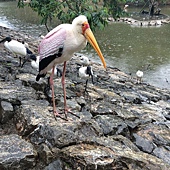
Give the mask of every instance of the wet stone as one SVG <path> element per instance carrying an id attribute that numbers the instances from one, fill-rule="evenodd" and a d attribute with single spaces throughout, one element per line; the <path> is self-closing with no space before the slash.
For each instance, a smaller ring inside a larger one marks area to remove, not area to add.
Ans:
<path id="1" fill-rule="evenodd" d="M 139 91 L 140 94 L 148 99 L 148 101 L 158 102 L 161 98 L 162 97 L 158 95 L 147 91 L 141 91 L 143 90 Z"/>
<path id="2" fill-rule="evenodd" d="M 33 88 L 29 87 L 22 86 L 18 86 L 13 83 L 7 82 L 1 82 L 0 80 L 0 99 L 4 101 L 10 102 L 11 104 L 20 105 L 22 100 L 26 99 L 25 98 L 29 99 L 30 98 L 36 98 L 36 94 Z"/>
<path id="3" fill-rule="evenodd" d="M 35 166 L 35 160 L 37 156 L 32 144 L 26 141 L 17 135 L 8 135 L 6 136 L 1 136 L 0 139 L 0 169 L 2 170 L 11 169 L 9 170 L 19 169 L 19 170 L 32 168 L 33 167 Z"/>
<path id="4" fill-rule="evenodd" d="M 32 74 L 24 73 L 18 75 L 15 77 L 23 82 L 21 83 L 25 86 L 29 86 L 33 88 L 38 91 L 43 91 L 47 84 L 48 83 L 44 80 L 46 79 L 39 79 L 41 80 L 37 82 L 35 79 L 36 79 L 36 76 Z"/>
<path id="5" fill-rule="evenodd" d="M 131 92 L 124 92 L 120 94 L 122 95 L 121 96 L 125 98 L 125 100 L 128 100 L 126 101 L 134 103 L 138 104 L 139 103 L 140 105 L 142 100 L 139 98 L 139 95 Z"/>
<path id="6" fill-rule="evenodd" d="M 91 109 L 91 113 L 95 116 L 95 115 L 99 115 L 102 114 L 100 115 L 105 114 L 113 114 L 114 113 L 114 109 L 113 111 L 112 106 L 108 105 L 107 107 L 107 104 L 96 102 L 92 105 Z"/>
<path id="7" fill-rule="evenodd" d="M 43 143 L 39 145 L 38 145 L 37 149 L 38 147 L 37 151 L 39 155 L 39 159 L 46 164 L 50 164 L 51 162 L 54 158 L 54 156 L 51 150 L 50 151 L 50 147 L 47 147 L 49 146 L 44 143 Z"/>
<path id="8" fill-rule="evenodd" d="M 132 135 L 134 136 L 135 143 L 138 147 L 139 149 L 145 152 L 150 153 L 153 151 L 154 147 L 153 143 L 152 143 L 148 140 L 143 138 L 140 136 L 136 134 Z"/>
<path id="9" fill-rule="evenodd" d="M 54 161 L 44 168 L 43 170 L 63 170 L 63 166 L 61 160 L 57 159 L 58 160 Z"/>
<path id="10" fill-rule="evenodd" d="M 166 150 L 165 148 L 159 147 L 157 149 L 156 147 L 153 151 L 153 154 L 158 157 L 162 159 L 169 164 L 170 164 L 170 151 Z"/>
<path id="11" fill-rule="evenodd" d="M 96 121 L 97 121 L 99 125 L 103 130 L 104 135 L 118 134 L 122 134 L 127 135 L 128 131 L 127 125 L 123 122 L 123 120 L 118 117 L 114 115 L 99 115 L 94 117 Z"/>
<path id="12" fill-rule="evenodd" d="M 59 154 L 62 160 L 69 165 L 70 169 L 75 169 L 80 166 L 80 169 L 97 169 L 101 170 L 106 169 L 104 170 L 119 169 L 128 169 L 135 170 L 139 169 L 146 170 L 150 169 L 155 170 L 155 166 L 157 170 L 167 170 L 170 166 L 162 161 L 163 160 L 156 158 L 155 160 L 154 156 L 144 153 L 141 152 L 136 149 L 127 143 L 126 144 L 128 145 L 123 145 L 121 144 L 122 142 L 115 138 L 107 137 L 99 138 L 93 138 L 89 139 L 88 143 L 83 143 L 62 148 Z"/>
<path id="13" fill-rule="evenodd" d="M 11 103 L 5 101 L 1 101 L 0 104 L 0 121 L 1 123 L 5 123 L 13 117 L 14 113 L 13 107 Z"/>

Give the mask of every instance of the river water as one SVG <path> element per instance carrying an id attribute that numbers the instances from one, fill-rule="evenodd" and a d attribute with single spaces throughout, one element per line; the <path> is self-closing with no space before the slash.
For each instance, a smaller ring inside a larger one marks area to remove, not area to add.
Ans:
<path id="1" fill-rule="evenodd" d="M 123 71 L 134 76 L 137 70 L 141 70 L 144 72 L 144 76 L 143 81 L 162 88 L 166 88 L 170 89 L 170 24 L 159 27 L 133 27 L 127 24 L 121 23 L 112 23 L 103 30 L 94 32 L 97 40 L 106 59 L 107 65 L 118 68 Z M 41 19 L 37 16 L 38 15 L 29 8 L 21 9 L 16 8 L 16 0 L 11 2 L 0 2 L 0 26 L 4 26 L 12 29 L 20 31 L 33 36 L 36 38 L 40 35 L 43 35 L 47 33 L 45 27 L 40 24 Z M 87 49 L 80 51 L 95 60 L 100 62 L 94 50 L 90 48 L 85 48 Z M 161 12 L 165 14 L 170 15 L 170 7 L 163 7 Z M 129 10 L 135 12 L 139 12 L 141 8 L 129 8 Z M 55 27 L 57 24 L 57 22 L 51 24 L 51 28 Z"/>

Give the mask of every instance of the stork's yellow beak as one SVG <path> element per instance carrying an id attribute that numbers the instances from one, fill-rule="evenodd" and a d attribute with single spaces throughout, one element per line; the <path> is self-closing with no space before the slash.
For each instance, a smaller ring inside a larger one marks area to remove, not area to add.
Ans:
<path id="1" fill-rule="evenodd" d="M 90 28 L 87 28 L 84 33 L 85 36 L 89 42 L 93 47 L 99 56 L 102 62 L 105 69 L 106 69 L 106 63 L 102 53 L 95 38 L 93 33 Z"/>

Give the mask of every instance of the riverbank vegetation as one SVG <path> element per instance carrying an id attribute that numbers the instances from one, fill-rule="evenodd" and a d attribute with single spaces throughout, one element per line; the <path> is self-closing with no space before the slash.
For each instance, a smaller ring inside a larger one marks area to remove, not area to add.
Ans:
<path id="1" fill-rule="evenodd" d="M 131 0 L 125 1 L 127 0 L 102 0 L 104 1 L 96 0 L 58 0 L 60 1 L 52 0 L 48 0 L 44 1 L 40 0 L 34 0 L 28 1 L 22 0 L 18 0 L 18 7 L 23 8 L 26 6 L 28 6 L 32 8 L 32 10 L 38 13 L 38 15 L 42 17 L 41 24 L 45 25 L 48 31 L 49 31 L 47 23 L 52 21 L 55 17 L 56 20 L 56 18 L 62 23 L 68 22 L 69 23 L 77 16 L 81 14 L 82 14 L 86 15 L 93 31 L 96 28 L 103 29 L 107 24 L 107 18 L 112 17 L 116 19 L 123 16 L 127 14 L 125 8 L 121 7 L 128 4 L 135 5 L 141 5 L 141 9 L 143 7 L 148 7 L 148 12 L 150 16 L 154 15 L 154 13 L 160 13 L 159 3 L 160 4 L 168 4 L 170 0 L 163 0 L 158 3 L 158 1 L 156 0 L 138 0 L 140 1 Z"/>
<path id="2" fill-rule="evenodd" d="M 92 30 L 94 30 L 96 26 L 101 29 L 105 27 L 107 25 L 107 21 L 104 19 L 110 16 L 114 17 L 112 18 L 117 18 L 123 14 L 123 10 L 121 8 L 119 4 L 119 2 L 124 3 L 126 2 L 123 0 L 103 0 L 102 2 L 99 0 L 70 0 L 64 0 L 60 1 L 52 0 L 43 1 L 39 0 L 33 0 L 29 2 L 31 3 L 24 3 L 24 1 L 23 0 L 19 0 L 18 3 L 18 7 L 23 7 L 27 5 L 33 9 L 35 11 L 42 17 L 42 19 L 41 23 L 46 25 L 47 26 L 48 21 L 50 21 L 55 18 L 59 19 L 62 22 L 69 22 L 69 23 L 78 15 L 82 14 L 86 15 L 91 26 Z"/>

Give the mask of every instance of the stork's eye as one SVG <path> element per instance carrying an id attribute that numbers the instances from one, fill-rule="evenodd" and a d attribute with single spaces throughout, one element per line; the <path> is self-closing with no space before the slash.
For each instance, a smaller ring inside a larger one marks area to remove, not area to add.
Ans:
<path id="1" fill-rule="evenodd" d="M 85 24 L 82 24 L 83 28 Z"/>

